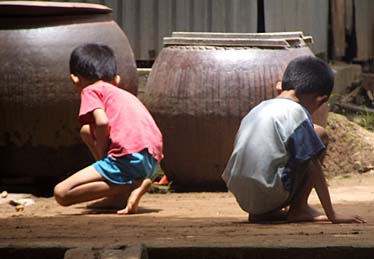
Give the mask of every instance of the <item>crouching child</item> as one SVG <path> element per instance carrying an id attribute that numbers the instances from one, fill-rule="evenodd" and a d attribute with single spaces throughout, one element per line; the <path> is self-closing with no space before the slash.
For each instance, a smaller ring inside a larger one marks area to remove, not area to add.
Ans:
<path id="1" fill-rule="evenodd" d="M 159 162 L 163 158 L 162 147 L 162 135 L 150 113 L 137 97 L 118 87 L 121 78 L 117 74 L 117 65 L 113 51 L 107 45 L 93 44 L 83 44 L 72 51 L 70 59 L 70 65 L 71 79 L 76 89 L 80 92 L 81 100 L 79 115 L 79 120 L 81 124 L 81 138 L 88 147 L 91 153 L 96 160 L 93 164 L 77 172 L 55 186 L 54 195 L 57 202 L 63 207 L 82 202 L 98 200 L 87 206 L 91 208 L 116 209 L 119 214 L 125 214 L 136 213 L 140 200 L 144 193 L 148 191 L 151 185 L 151 179 L 154 175 Z"/>
<path id="2" fill-rule="evenodd" d="M 249 213 L 249 222 L 275 221 L 280 220 L 290 222 L 330 221 L 334 223 L 365 223 L 364 219 L 359 216 L 343 215 L 336 213 L 333 207 L 324 174 L 322 164 L 329 137 L 323 127 L 313 124 L 310 115 L 329 99 L 334 83 L 334 72 L 325 62 L 318 58 L 310 56 L 304 56 L 292 60 L 285 70 L 281 85 L 282 91 L 278 97 L 262 102 L 255 107 L 243 118 L 236 137 L 233 151 L 222 176 L 229 190 L 233 193 L 242 209 Z M 324 214 L 313 208 L 308 203 L 308 197 L 314 187 L 324 210 Z"/>

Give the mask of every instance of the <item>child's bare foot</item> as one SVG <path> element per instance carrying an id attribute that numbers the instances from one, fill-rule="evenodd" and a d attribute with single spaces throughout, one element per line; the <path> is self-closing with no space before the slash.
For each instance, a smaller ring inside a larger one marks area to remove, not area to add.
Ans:
<path id="1" fill-rule="evenodd" d="M 287 221 L 290 222 L 314 222 L 325 221 L 329 221 L 327 217 L 323 214 L 317 210 L 309 206 L 307 206 L 302 208 L 294 209 L 291 207 L 287 215 Z"/>
<path id="2" fill-rule="evenodd" d="M 105 209 L 103 210 L 112 209 L 123 209 L 128 199 L 128 194 L 126 195 L 125 193 L 117 196 L 104 198 L 88 204 L 86 207 L 89 209 Z"/>
<path id="3" fill-rule="evenodd" d="M 283 209 L 282 210 L 278 210 L 273 212 L 268 213 L 259 215 L 249 215 L 248 221 L 251 223 L 262 223 L 269 222 L 282 221 L 286 220 L 287 211 Z"/>
<path id="4" fill-rule="evenodd" d="M 129 197 L 127 201 L 127 205 L 125 209 L 119 210 L 116 212 L 119 214 L 133 214 L 137 213 L 138 208 L 141 197 L 150 189 L 151 185 L 151 180 L 149 179 L 144 179 L 140 180 L 134 181 L 134 188 Z"/>

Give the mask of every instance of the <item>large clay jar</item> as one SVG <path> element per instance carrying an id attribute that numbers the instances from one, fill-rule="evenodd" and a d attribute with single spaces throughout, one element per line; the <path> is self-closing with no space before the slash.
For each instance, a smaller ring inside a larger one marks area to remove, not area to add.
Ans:
<path id="1" fill-rule="evenodd" d="M 235 136 L 240 124 L 241 119 L 256 105 L 262 101 L 276 96 L 275 84 L 280 81 L 287 64 L 296 57 L 304 55 L 314 55 L 305 43 L 312 41 L 310 37 L 305 37 L 299 32 L 294 33 L 246 34 L 199 33 L 173 33 L 172 37 L 163 39 L 165 46 L 160 53 L 155 62 L 147 82 L 145 93 L 143 100 L 154 116 L 164 136 L 164 151 L 165 157 L 161 164 L 164 171 L 175 187 L 180 190 L 221 190 L 225 189 L 221 176 L 232 150 Z M 319 116 L 322 120 L 328 115 L 324 112 L 325 116 Z"/>
<path id="2" fill-rule="evenodd" d="M 111 10 L 103 5 L 43 2 L 34 2 L 0 2 L 0 154 L 1 160 L 0 167 L 1 177 L 26 176 L 63 176 L 76 171 L 93 162 L 88 150 L 82 143 L 79 136 L 79 128 L 77 117 L 79 106 L 79 94 L 73 86 L 69 77 L 69 60 L 71 51 L 80 44 L 92 42 L 106 44 L 113 48 L 118 61 L 118 72 L 122 79 L 121 87 L 126 89 L 135 94 L 137 90 L 137 78 L 135 60 L 127 38 L 122 30 L 112 19 L 110 14 Z"/>

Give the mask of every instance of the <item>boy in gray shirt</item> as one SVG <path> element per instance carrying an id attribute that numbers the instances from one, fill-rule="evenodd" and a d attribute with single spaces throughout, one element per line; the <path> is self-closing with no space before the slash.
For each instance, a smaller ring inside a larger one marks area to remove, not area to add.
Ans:
<path id="1" fill-rule="evenodd" d="M 273 99 L 264 101 L 251 110 L 243 119 L 235 140 L 234 149 L 222 177 L 226 183 L 229 190 L 233 193 L 242 209 L 249 212 L 249 222 L 257 222 L 283 220 L 290 222 L 323 221 L 330 221 L 334 223 L 365 223 L 364 219 L 359 216 L 348 216 L 337 214 L 333 208 L 322 167 L 322 163 L 328 141 L 328 135 L 322 127 L 313 124 L 310 115 L 328 100 L 333 88 L 334 80 L 334 74 L 330 67 L 318 57 L 304 56 L 292 60 L 287 67 L 282 80 L 282 91 L 278 97 Z M 314 187 L 325 212 L 326 216 L 308 205 L 308 198 L 311 192 Z"/>

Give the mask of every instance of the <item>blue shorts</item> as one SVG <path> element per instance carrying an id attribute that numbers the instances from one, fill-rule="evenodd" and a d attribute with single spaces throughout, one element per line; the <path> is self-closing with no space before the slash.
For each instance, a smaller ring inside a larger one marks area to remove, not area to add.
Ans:
<path id="1" fill-rule="evenodd" d="M 111 183 L 116 184 L 132 184 L 134 180 L 146 178 L 151 178 L 155 175 L 158 164 L 156 159 L 153 158 L 149 153 L 147 149 L 145 149 L 139 152 L 127 155 L 120 157 L 114 157 L 110 155 L 107 156 L 101 160 L 99 160 L 92 164 L 92 165 L 105 179 Z"/>

